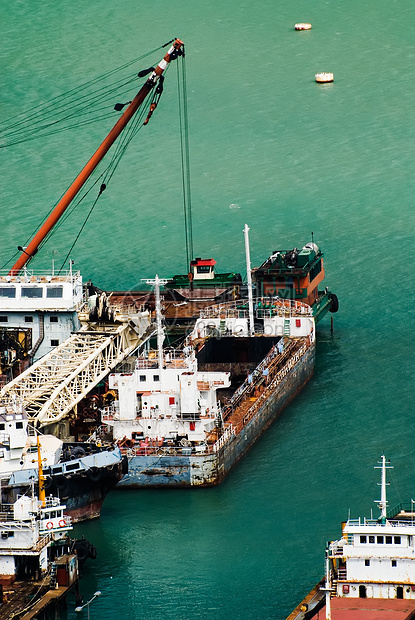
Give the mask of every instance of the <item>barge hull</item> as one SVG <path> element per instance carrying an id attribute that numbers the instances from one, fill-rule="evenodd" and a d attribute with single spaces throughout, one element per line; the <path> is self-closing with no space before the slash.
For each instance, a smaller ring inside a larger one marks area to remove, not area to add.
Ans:
<path id="1" fill-rule="evenodd" d="M 315 359 L 315 341 L 308 346 L 305 352 L 279 383 L 275 381 L 270 384 L 258 400 L 258 409 L 253 417 L 237 432 L 231 433 L 228 439 L 220 444 L 214 452 L 207 454 L 187 454 L 184 447 L 182 455 L 133 455 L 129 456 L 128 472 L 117 485 L 117 489 L 148 487 L 180 487 L 213 486 L 219 484 L 232 468 L 284 409 L 304 387 L 313 374 Z"/>

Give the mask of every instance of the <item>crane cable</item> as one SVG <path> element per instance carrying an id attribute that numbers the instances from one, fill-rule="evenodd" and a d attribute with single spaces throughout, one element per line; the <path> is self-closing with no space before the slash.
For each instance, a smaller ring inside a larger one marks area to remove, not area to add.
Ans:
<path id="1" fill-rule="evenodd" d="M 186 76 L 185 55 L 183 52 L 182 61 L 177 63 L 178 96 L 179 104 L 179 119 L 180 133 L 181 155 L 182 179 L 184 219 L 185 233 L 186 257 L 187 262 L 186 269 L 186 274 L 190 267 L 190 263 L 193 258 L 193 237 L 192 224 L 191 201 L 190 162 L 189 135 L 188 130 L 189 126 L 188 119 L 187 91 Z"/>

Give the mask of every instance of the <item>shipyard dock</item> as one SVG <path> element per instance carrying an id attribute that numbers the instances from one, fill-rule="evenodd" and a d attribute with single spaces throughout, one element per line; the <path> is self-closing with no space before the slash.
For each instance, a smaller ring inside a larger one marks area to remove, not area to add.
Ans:
<path id="1" fill-rule="evenodd" d="M 9 585 L 0 585 L 1 604 L 0 609 L 0 618 L 5 619 L 19 618 L 19 620 L 46 620 L 52 616 L 59 619 L 59 610 L 66 608 L 68 594 L 73 592 L 77 600 L 79 600 L 79 577 L 77 556 L 72 554 L 62 556 L 53 563 L 51 572 L 46 578 L 32 581 L 19 580 Z"/>

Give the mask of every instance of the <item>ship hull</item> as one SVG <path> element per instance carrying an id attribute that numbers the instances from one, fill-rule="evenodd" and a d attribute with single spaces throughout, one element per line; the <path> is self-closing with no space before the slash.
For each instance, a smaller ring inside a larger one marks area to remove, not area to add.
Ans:
<path id="1" fill-rule="evenodd" d="M 249 449 L 269 426 L 304 387 L 313 374 L 315 359 L 315 343 L 311 343 L 304 354 L 277 385 L 271 384 L 261 398 L 261 403 L 255 414 L 239 432 L 233 433 L 214 452 L 207 454 L 187 453 L 190 449 L 182 448 L 182 454 L 166 455 L 155 454 L 130 456 L 128 460 L 128 472 L 117 485 L 116 489 L 151 487 L 198 487 L 213 486 L 220 483 L 239 460 Z"/>
<path id="2" fill-rule="evenodd" d="M 61 480 L 52 478 L 47 487 L 47 494 L 58 495 L 66 506 L 65 513 L 69 515 L 74 523 L 100 517 L 101 508 L 106 496 L 115 486 L 122 477 L 122 469 L 120 464 L 111 469 L 104 469 L 99 472 L 100 477 L 98 480 L 96 473 L 94 478 L 87 475 L 77 475 L 72 478 L 62 478 Z"/>
<path id="3" fill-rule="evenodd" d="M 59 497 L 65 505 L 65 514 L 69 515 L 74 523 L 99 517 L 102 505 L 106 496 L 116 485 L 127 471 L 127 463 L 125 458 L 121 457 L 121 452 L 117 449 L 112 451 L 105 450 L 81 457 L 72 459 L 44 469 L 45 489 L 46 496 Z M 2 485 L 2 502 L 13 503 L 19 495 L 26 493 L 33 481 L 38 482 L 38 470 L 19 470 L 12 474 L 7 483 Z M 80 450 L 79 443 L 76 450 Z"/>

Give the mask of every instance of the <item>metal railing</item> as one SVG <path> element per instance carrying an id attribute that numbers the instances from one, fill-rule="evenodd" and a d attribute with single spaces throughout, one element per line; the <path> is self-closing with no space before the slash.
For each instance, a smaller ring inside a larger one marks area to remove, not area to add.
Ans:
<path id="1" fill-rule="evenodd" d="M 49 282 L 49 278 L 55 282 L 58 281 L 70 281 L 74 282 L 80 278 L 80 271 L 65 270 L 60 272 L 59 274 L 55 274 L 54 270 L 26 269 L 19 273 L 20 274 L 9 276 L 9 269 L 0 269 L 0 281 L 6 283 L 12 283 L 16 282 L 27 283 L 31 282 L 32 278 L 39 279 L 43 282 Z"/>
<path id="2" fill-rule="evenodd" d="M 254 316 L 257 318 L 270 318 L 276 316 L 312 316 L 313 312 L 310 306 L 296 300 L 284 299 L 277 297 L 261 297 L 254 299 Z M 249 310 L 247 304 L 241 305 L 240 301 L 232 301 L 206 307 L 200 311 L 200 318 L 204 319 L 215 318 L 249 318 Z"/>
<path id="3" fill-rule="evenodd" d="M 376 526 L 376 528 L 383 527 L 415 527 L 415 522 L 411 522 L 411 520 L 387 519 L 385 523 L 382 523 L 380 520 L 363 518 L 358 518 L 356 519 L 349 519 L 347 522 L 347 527 L 366 526 Z"/>

